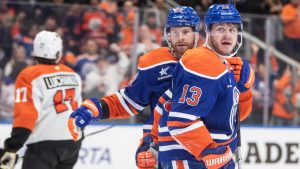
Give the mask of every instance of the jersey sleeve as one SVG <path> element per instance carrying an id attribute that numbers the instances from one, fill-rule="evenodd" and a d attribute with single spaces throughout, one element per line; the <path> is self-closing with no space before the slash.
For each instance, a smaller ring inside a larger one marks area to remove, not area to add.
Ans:
<path id="1" fill-rule="evenodd" d="M 250 114 L 252 110 L 252 100 L 253 100 L 252 96 L 252 92 L 253 91 L 249 90 L 248 91 L 240 93 L 239 100 L 239 107 L 240 117 L 240 121 L 242 121 L 246 119 Z"/>
<path id="2" fill-rule="evenodd" d="M 13 128 L 19 127 L 29 129 L 31 132 L 35 126 L 38 116 L 38 112 L 35 106 L 39 104 L 38 102 L 34 103 L 33 93 L 36 92 L 35 96 L 38 97 L 38 92 L 40 91 L 35 90 L 34 91 L 29 78 L 27 77 L 31 76 L 21 72 L 17 79 L 16 78 L 15 89 L 15 94 L 14 109 L 14 113 Z"/>

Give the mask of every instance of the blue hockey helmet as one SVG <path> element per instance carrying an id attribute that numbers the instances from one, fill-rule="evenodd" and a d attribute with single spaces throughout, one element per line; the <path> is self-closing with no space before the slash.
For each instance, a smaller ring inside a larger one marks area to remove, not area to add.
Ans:
<path id="1" fill-rule="evenodd" d="M 172 27 L 177 27 L 190 26 L 192 27 L 194 31 L 199 32 L 200 30 L 200 18 L 196 12 L 192 7 L 182 6 L 178 7 L 177 7 L 170 9 L 169 13 L 165 27 L 166 30 Z"/>
<path id="2" fill-rule="evenodd" d="M 241 16 L 237 9 L 236 9 L 234 5 L 230 4 L 215 4 L 210 6 L 205 16 L 205 24 L 207 28 L 212 24 L 217 23 L 232 23 L 239 24 L 240 26 L 240 31 L 242 31 L 243 30 Z"/>

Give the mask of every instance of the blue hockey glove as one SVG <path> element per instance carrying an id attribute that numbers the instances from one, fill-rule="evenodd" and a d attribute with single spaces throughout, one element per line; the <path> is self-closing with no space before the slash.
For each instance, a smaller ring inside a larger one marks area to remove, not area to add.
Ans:
<path id="1" fill-rule="evenodd" d="M 158 148 L 157 144 L 153 142 L 152 136 L 149 134 L 143 138 L 141 145 L 138 148 L 136 152 L 136 165 L 137 165 L 139 169 L 157 169 L 158 167 L 157 156 L 158 158 Z"/>
<path id="2" fill-rule="evenodd" d="M 216 148 L 206 148 L 202 153 L 202 158 L 201 158 L 205 165 L 208 169 L 233 169 L 235 168 L 235 164 L 232 158 L 233 156 L 231 149 L 229 146 L 220 146 Z"/>
<path id="3" fill-rule="evenodd" d="M 246 59 L 239 57 L 231 57 L 233 58 L 228 58 L 227 60 L 230 64 L 233 69 L 236 82 L 237 82 L 237 86 L 240 92 L 244 92 L 248 90 L 251 86 L 252 87 L 255 80 L 255 76 L 254 72 L 251 67 L 250 67 L 248 62 Z"/>
<path id="4" fill-rule="evenodd" d="M 87 100 L 86 100 L 82 103 L 80 107 L 73 112 L 71 114 L 68 121 L 68 128 L 74 140 L 75 141 L 80 140 L 82 137 L 82 132 L 83 128 L 89 124 L 90 122 L 95 121 L 101 118 L 103 113 L 102 111 L 102 107 L 100 101 L 96 98 L 92 98 Z"/>

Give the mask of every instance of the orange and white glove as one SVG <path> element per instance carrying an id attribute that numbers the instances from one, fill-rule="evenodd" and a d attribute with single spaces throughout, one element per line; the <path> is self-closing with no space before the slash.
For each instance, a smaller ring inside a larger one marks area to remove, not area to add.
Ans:
<path id="1" fill-rule="evenodd" d="M 246 91 L 253 86 L 255 79 L 255 74 L 253 70 L 248 63 L 249 62 L 245 59 L 240 57 L 233 57 L 227 59 L 228 63 L 230 64 L 233 69 L 235 79 L 237 83 L 237 86 L 240 92 L 244 92 Z"/>
<path id="2" fill-rule="evenodd" d="M 85 126 L 87 126 L 90 122 L 95 121 L 102 117 L 102 107 L 100 102 L 99 99 L 95 98 L 91 98 L 84 101 L 79 108 L 78 108 L 73 112 L 71 114 L 68 121 L 68 128 L 70 133 L 75 141 L 77 141 L 81 139 L 82 137 L 82 130 L 83 130 Z"/>
<path id="3" fill-rule="evenodd" d="M 149 134 L 143 138 L 141 145 L 138 148 L 136 152 L 136 165 L 137 165 L 139 169 L 157 169 L 158 167 L 157 156 L 158 158 L 158 147 L 156 143 L 154 142 L 153 141 L 152 136 Z"/>

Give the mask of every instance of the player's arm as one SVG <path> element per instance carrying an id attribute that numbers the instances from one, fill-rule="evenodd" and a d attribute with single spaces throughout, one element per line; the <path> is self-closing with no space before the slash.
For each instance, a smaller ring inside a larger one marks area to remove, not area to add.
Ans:
<path id="1" fill-rule="evenodd" d="M 34 128 L 36 120 L 37 120 L 38 114 L 35 107 L 33 103 L 32 92 L 32 88 L 27 79 L 25 75 L 21 73 L 18 77 L 15 84 L 15 94 L 14 113 L 13 126 L 11 136 L 5 140 L 4 145 L 4 149 L 0 149 L 1 166 L 7 166 L 11 168 L 16 164 L 17 158 L 16 152 L 22 147 L 30 135 L 33 128 Z"/>
<path id="2" fill-rule="evenodd" d="M 240 92 L 239 103 L 240 120 L 242 121 L 247 118 L 250 114 L 252 110 L 252 99 L 253 101 L 252 95 L 252 91 L 249 89 L 253 86 L 255 79 L 255 74 L 253 70 L 250 66 L 246 59 L 239 57 L 234 57 L 227 59 L 227 60 L 233 69 L 235 77 L 236 83 L 237 81 L 237 86 Z"/>
<path id="3" fill-rule="evenodd" d="M 79 140 L 81 137 L 83 128 L 90 123 L 99 119 L 129 118 L 139 113 L 144 109 L 144 105 L 148 105 L 151 101 L 152 90 L 149 86 L 153 85 L 147 76 L 148 72 L 140 71 L 131 85 L 122 89 L 114 94 L 101 98 L 102 99 L 94 98 L 88 99 L 83 102 L 80 107 L 73 112 L 70 116 L 68 123 L 69 130 L 74 140 Z"/>

